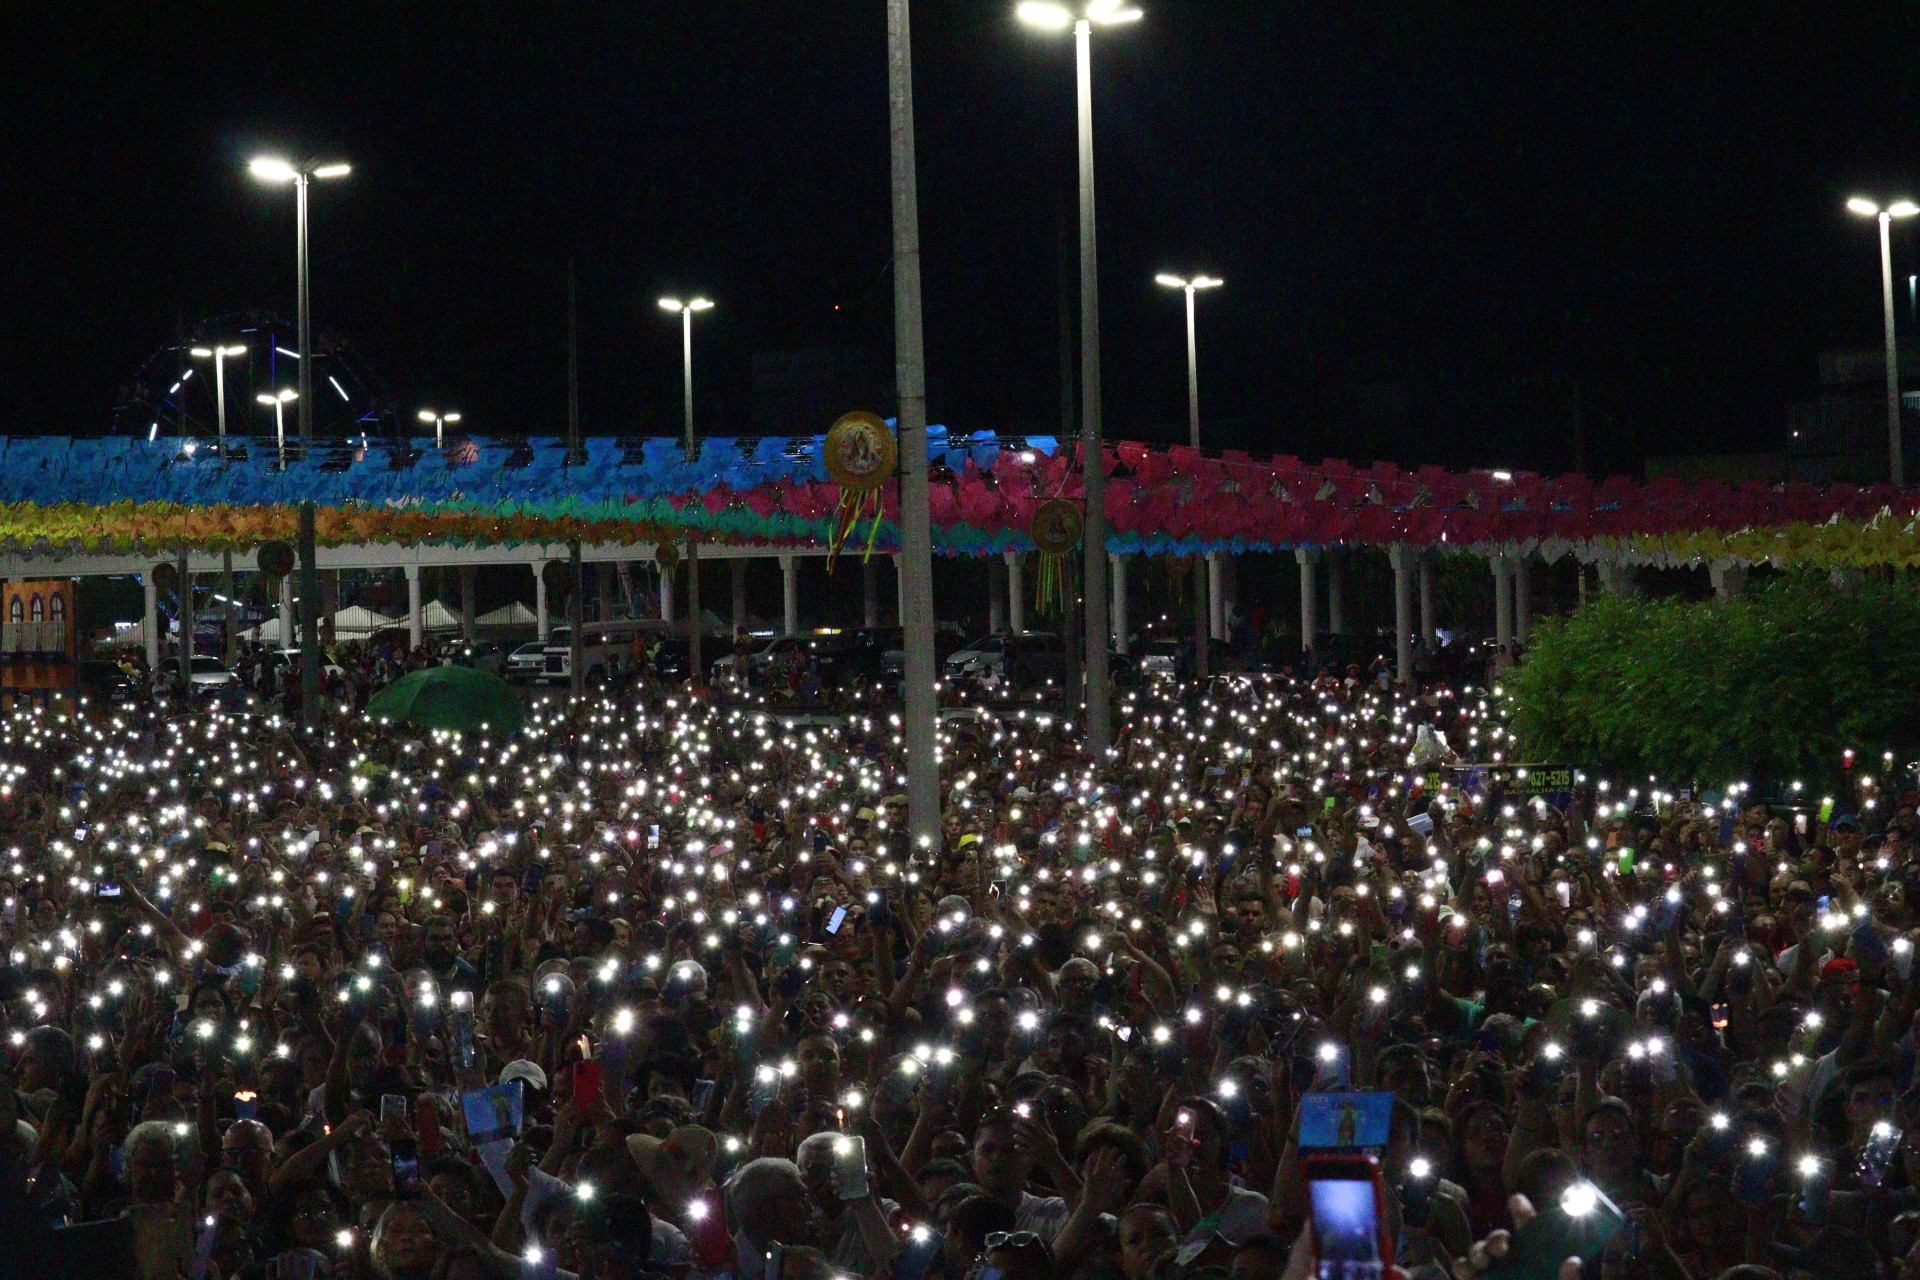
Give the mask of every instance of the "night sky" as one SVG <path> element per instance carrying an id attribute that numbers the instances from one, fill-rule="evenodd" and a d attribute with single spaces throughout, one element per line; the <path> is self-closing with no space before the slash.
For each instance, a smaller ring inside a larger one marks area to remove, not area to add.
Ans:
<path id="1" fill-rule="evenodd" d="M 1818 351 L 1880 341 L 1875 232 L 1841 208 L 1846 195 L 1920 192 L 1914 4 L 1144 3 L 1145 22 L 1096 34 L 1095 81 L 1108 432 L 1157 441 L 1184 437 L 1184 361 L 1179 297 L 1152 284 L 1155 271 L 1207 269 L 1229 282 L 1201 303 L 1202 398 L 1210 443 L 1267 452 L 1567 469 L 1576 414 L 1588 427 L 1594 469 L 1636 469 L 1647 452 L 1730 451 L 1779 443 L 1789 403 L 1814 392 Z M 579 260 L 583 423 L 590 433 L 675 432 L 679 422 L 678 326 L 654 305 L 661 292 L 699 289 L 720 305 L 695 323 L 700 429 L 747 433 L 752 353 L 829 345 L 867 347 L 890 370 L 891 293 L 882 0 L 717 0 L 688 5 L 13 5 L 0 22 L 0 431 L 99 433 L 139 365 L 200 317 L 293 305 L 292 195 L 247 178 L 245 159 L 264 150 L 350 160 L 351 178 L 317 188 L 312 225 L 316 325 L 348 337 L 404 408 L 455 406 L 484 434 L 564 429 L 564 264 Z M 931 419 L 963 430 L 1052 431 L 1059 426 L 1057 218 L 1073 195 L 1072 42 L 1022 29 L 1007 3 L 922 0 L 914 29 Z M 1920 224 L 1896 230 L 1896 270 L 1903 275 L 1920 267 Z"/>

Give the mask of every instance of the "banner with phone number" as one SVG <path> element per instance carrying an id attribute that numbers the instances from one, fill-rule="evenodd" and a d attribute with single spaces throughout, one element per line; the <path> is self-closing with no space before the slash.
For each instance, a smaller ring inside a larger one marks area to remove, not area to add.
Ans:
<path id="1" fill-rule="evenodd" d="M 1562 813 L 1568 812 L 1572 804 L 1576 770 L 1570 765 L 1524 764 L 1464 764 L 1427 772 L 1425 779 L 1426 794 L 1437 795 L 1443 782 L 1458 792 L 1482 798 L 1497 786 L 1507 797 L 1527 801 L 1538 798 Z"/>

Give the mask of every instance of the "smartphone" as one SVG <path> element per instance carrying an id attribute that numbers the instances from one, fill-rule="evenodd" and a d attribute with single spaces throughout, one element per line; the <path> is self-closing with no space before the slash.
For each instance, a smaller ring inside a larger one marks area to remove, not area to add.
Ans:
<path id="1" fill-rule="evenodd" d="M 780 1078 L 778 1072 L 770 1066 L 763 1066 L 756 1070 L 748 1095 L 748 1108 L 751 1117 L 757 1119 L 761 1111 L 778 1098 L 780 1091 Z"/>
<path id="2" fill-rule="evenodd" d="M 784 1245 L 776 1241 L 769 1244 L 762 1280 L 784 1280 Z"/>
<path id="3" fill-rule="evenodd" d="M 841 906 L 836 908 L 825 927 L 826 932 L 830 934 L 836 934 L 843 923 L 847 914 L 847 907 Z"/>
<path id="4" fill-rule="evenodd" d="M 1771 1140 L 1761 1135 L 1753 1140 L 1761 1145 L 1758 1151 L 1750 1147 L 1741 1152 L 1736 1166 L 1733 1189 L 1735 1198 L 1743 1204 L 1752 1205 L 1764 1203 L 1768 1197 L 1770 1183 L 1777 1164 L 1777 1155 Z"/>
<path id="5" fill-rule="evenodd" d="M 1555 882 L 1555 892 L 1562 910 L 1570 908 L 1571 896 L 1571 886 L 1569 882 L 1563 880 Z"/>
<path id="6" fill-rule="evenodd" d="M 396 1199 L 418 1199 L 420 1190 L 420 1159 L 417 1141 L 411 1137 L 393 1139 L 391 1143 L 393 1179 Z"/>
<path id="7" fill-rule="evenodd" d="M 870 1188 L 864 1138 L 858 1135 L 835 1137 L 833 1148 L 834 1160 L 832 1177 L 836 1193 L 842 1201 L 865 1199 L 870 1193 Z"/>
<path id="8" fill-rule="evenodd" d="M 410 1110 L 407 1098 L 403 1095 L 383 1094 L 380 1103 L 380 1122 L 383 1127 L 392 1122 L 397 1122 L 403 1125 L 408 1122 Z"/>
<path id="9" fill-rule="evenodd" d="M 1725 1031 L 1729 1024 L 1729 1005 L 1723 1001 L 1712 1004 L 1710 1012 L 1712 1028 L 1717 1031 Z"/>
<path id="10" fill-rule="evenodd" d="M 1864 1146 L 1859 1161 L 1859 1181 L 1868 1188 L 1877 1188 L 1882 1184 L 1900 1144 L 1901 1132 L 1890 1123 L 1884 1121 L 1874 1125 L 1868 1143 Z"/>
<path id="11" fill-rule="evenodd" d="M 93 896 L 97 899 L 116 899 L 122 897 L 122 887 L 116 882 L 101 881 L 95 883 Z"/>
<path id="12" fill-rule="evenodd" d="M 648 840 L 648 847 L 651 849 L 656 849 L 660 847 L 661 839 L 661 828 L 658 824 L 650 825 Z"/>
<path id="13" fill-rule="evenodd" d="M 1393 1262 L 1393 1242 L 1388 1233 L 1385 1194 L 1379 1162 L 1371 1156 L 1312 1156 L 1305 1163 L 1319 1280 L 1359 1280 L 1382 1277 Z"/>
<path id="14" fill-rule="evenodd" d="M 1481 1280 L 1555 1280 L 1562 1263 L 1568 1258 L 1597 1259 L 1608 1244 L 1628 1226 L 1625 1218 L 1617 1206 L 1591 1182 L 1579 1181 L 1570 1185 L 1558 1205 L 1550 1207 L 1513 1235 L 1507 1256 L 1481 1274 Z"/>
<path id="15" fill-rule="evenodd" d="M 603 1087 L 602 1066 L 597 1059 L 585 1059 L 575 1064 L 572 1077 L 574 1106 L 577 1110 L 588 1111 L 595 1107 L 601 1099 Z"/>
<path id="16" fill-rule="evenodd" d="M 462 1070 L 473 1070 L 475 1063 L 474 1029 L 471 991 L 457 990 L 449 995 L 454 1062 Z"/>

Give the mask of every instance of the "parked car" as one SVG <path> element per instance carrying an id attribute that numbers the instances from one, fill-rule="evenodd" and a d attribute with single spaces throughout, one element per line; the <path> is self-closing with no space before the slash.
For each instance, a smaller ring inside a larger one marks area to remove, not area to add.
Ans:
<path id="1" fill-rule="evenodd" d="M 133 701 L 137 694 L 137 687 L 118 664 L 110 661 L 90 659 L 78 662 L 76 676 L 80 693 L 91 703 L 107 706 L 117 706 Z"/>
<path id="2" fill-rule="evenodd" d="M 935 674 L 943 671 L 947 660 L 965 645 L 965 637 L 954 623 L 938 623 L 934 631 Z M 904 630 L 896 627 L 885 629 L 886 645 L 882 655 L 882 672 L 889 677 L 903 677 L 905 668 Z"/>
<path id="3" fill-rule="evenodd" d="M 1064 643 L 1058 635 L 1045 632 L 998 633 L 975 642 L 950 656 L 945 665 L 946 678 L 955 682 L 971 681 L 990 688 L 1028 689 L 1050 684 L 1065 686 L 1071 664 Z"/>
<path id="4" fill-rule="evenodd" d="M 507 655 L 501 674 L 508 679 L 534 679 L 544 671 L 545 653 L 548 641 L 535 640 L 520 645 Z"/>
<path id="5" fill-rule="evenodd" d="M 449 651 L 447 658 L 451 663 L 501 675 L 506 657 L 499 645 L 488 642 L 477 641 L 471 644 L 461 644 Z"/>
<path id="6" fill-rule="evenodd" d="M 297 647 L 274 650 L 275 676 L 281 675 L 287 665 L 298 666 L 301 659 L 301 649 Z M 320 655 L 321 663 L 321 673 L 323 679 L 339 677 L 344 678 L 344 672 L 339 665 L 327 657 L 323 648 Z"/>
<path id="7" fill-rule="evenodd" d="M 197 696 L 230 692 L 239 689 L 240 678 L 217 658 L 196 655 L 190 662 L 190 676 L 193 694 Z"/>

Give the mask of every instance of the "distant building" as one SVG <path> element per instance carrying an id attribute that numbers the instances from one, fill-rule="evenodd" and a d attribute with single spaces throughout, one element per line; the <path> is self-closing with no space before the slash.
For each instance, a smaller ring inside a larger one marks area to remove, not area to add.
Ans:
<path id="1" fill-rule="evenodd" d="M 1819 389 L 1816 398 L 1788 406 L 1788 438 L 1782 450 L 1736 454 L 1652 456 L 1646 460 L 1646 475 L 1688 481 L 1700 479 L 1869 483 L 1883 482 L 1889 477 L 1884 350 L 1875 348 L 1822 351 L 1818 359 Z M 1920 459 L 1917 455 L 1915 423 L 1920 420 L 1920 390 L 1904 389 L 1920 380 L 1920 362 L 1910 350 L 1900 353 L 1900 377 L 1902 386 L 1903 454 L 1910 476 Z"/>

